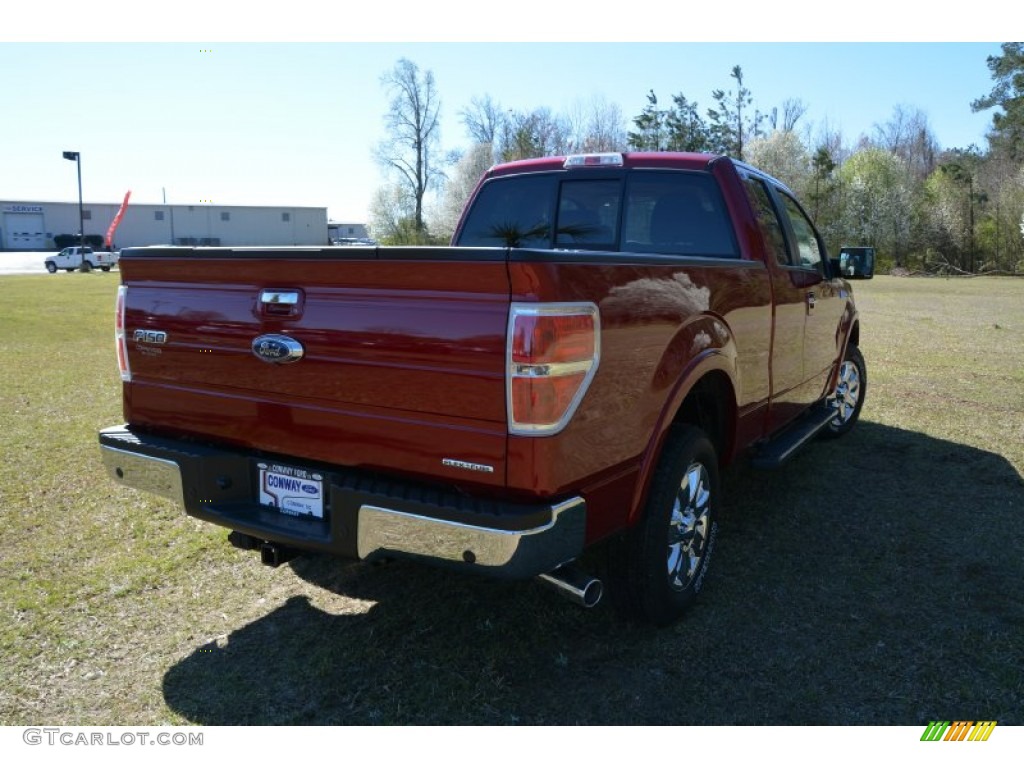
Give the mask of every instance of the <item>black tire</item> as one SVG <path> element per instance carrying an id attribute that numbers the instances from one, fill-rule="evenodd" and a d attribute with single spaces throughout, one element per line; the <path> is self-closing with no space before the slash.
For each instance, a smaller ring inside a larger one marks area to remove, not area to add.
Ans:
<path id="1" fill-rule="evenodd" d="M 612 553 L 613 584 L 620 592 L 616 601 L 637 619 L 663 626 L 679 620 L 692 605 L 703 587 L 717 532 L 716 513 L 720 502 L 718 459 L 713 445 L 702 431 L 690 425 L 681 425 L 672 428 L 662 452 L 640 522 L 615 546 L 618 551 Z"/>
<path id="2" fill-rule="evenodd" d="M 858 420 L 867 390 L 867 378 L 865 362 L 862 354 L 855 345 L 849 343 L 841 366 L 836 389 L 828 399 L 828 404 L 835 409 L 835 416 L 820 434 L 826 438 L 838 438 L 850 431 Z"/>
<path id="3" fill-rule="evenodd" d="M 45 266 L 47 270 L 50 274 L 54 274 L 58 271 L 56 266 L 54 262 L 45 262 Z"/>
<path id="4" fill-rule="evenodd" d="M 100 269 L 104 272 L 109 272 L 110 270 L 110 266 L 101 266 Z"/>

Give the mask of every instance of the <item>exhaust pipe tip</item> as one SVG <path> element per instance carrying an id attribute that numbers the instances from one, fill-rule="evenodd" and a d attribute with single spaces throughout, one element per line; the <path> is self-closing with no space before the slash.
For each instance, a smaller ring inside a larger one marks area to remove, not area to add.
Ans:
<path id="1" fill-rule="evenodd" d="M 542 574 L 537 578 L 552 587 L 564 597 L 586 608 L 593 608 L 599 603 L 603 596 L 604 589 L 603 584 L 600 580 L 585 573 L 572 563 L 568 563 L 548 573 Z"/>

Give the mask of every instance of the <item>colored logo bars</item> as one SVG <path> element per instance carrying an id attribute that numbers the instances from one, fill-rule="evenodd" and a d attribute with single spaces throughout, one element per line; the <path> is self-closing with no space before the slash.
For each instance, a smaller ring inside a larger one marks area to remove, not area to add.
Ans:
<path id="1" fill-rule="evenodd" d="M 997 723 L 996 721 L 958 721 L 954 722 L 946 721 L 930 721 L 920 740 L 925 741 L 987 741 Z"/>

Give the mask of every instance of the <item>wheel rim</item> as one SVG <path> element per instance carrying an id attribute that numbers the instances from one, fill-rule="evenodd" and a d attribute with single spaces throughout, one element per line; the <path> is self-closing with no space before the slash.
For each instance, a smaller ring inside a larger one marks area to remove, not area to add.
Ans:
<path id="1" fill-rule="evenodd" d="M 847 360 L 843 362 L 840 368 L 837 386 L 832 399 L 832 404 L 835 414 L 831 422 L 832 428 L 840 428 L 850 421 L 855 412 L 860 398 L 861 382 L 859 368 L 851 361 Z"/>
<path id="2" fill-rule="evenodd" d="M 667 568 L 670 587 L 677 591 L 683 591 L 693 583 L 706 550 L 708 538 L 708 525 L 711 509 L 710 479 L 707 470 L 703 464 L 696 462 L 689 466 L 674 501 L 669 524 Z"/>

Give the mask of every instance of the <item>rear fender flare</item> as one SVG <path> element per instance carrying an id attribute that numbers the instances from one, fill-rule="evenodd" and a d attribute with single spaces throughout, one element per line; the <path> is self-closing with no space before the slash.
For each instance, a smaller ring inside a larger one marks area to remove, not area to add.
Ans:
<path id="1" fill-rule="evenodd" d="M 692 350 L 694 341 L 703 342 L 707 337 L 720 343 L 705 347 L 690 357 L 676 377 L 659 415 L 641 462 L 639 475 L 629 512 L 628 523 L 630 527 L 636 522 L 646 500 L 649 484 L 657 465 L 667 434 L 682 406 L 695 387 L 709 375 L 716 372 L 723 374 L 728 381 L 733 394 L 733 402 L 729 405 L 735 409 L 735 393 L 738 389 L 737 355 L 735 342 L 726 324 L 718 318 L 706 315 L 681 328 L 668 347 L 655 376 L 672 367 L 671 358 L 682 350 Z M 730 457 L 722 455 L 718 457 L 723 464 Z"/>

